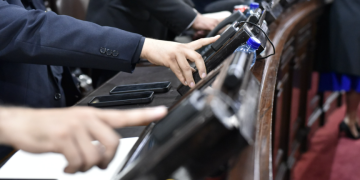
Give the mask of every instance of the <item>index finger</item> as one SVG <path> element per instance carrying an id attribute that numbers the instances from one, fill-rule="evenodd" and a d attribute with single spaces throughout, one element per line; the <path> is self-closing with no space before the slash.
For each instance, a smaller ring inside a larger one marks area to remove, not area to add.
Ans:
<path id="1" fill-rule="evenodd" d="M 110 125 L 111 127 L 115 128 L 131 126 L 137 126 L 149 124 L 149 123 L 160 119 L 165 116 L 167 112 L 167 108 L 163 106 L 158 106 L 160 107 L 129 110 L 108 110 L 98 111 L 96 115 L 103 121 Z"/>
<path id="2" fill-rule="evenodd" d="M 194 41 L 190 43 L 186 44 L 186 46 L 194 50 L 200 49 L 202 47 L 215 42 L 220 36 L 221 35 L 217 35 L 217 36 L 209 38 L 204 38 Z"/>
<path id="3" fill-rule="evenodd" d="M 203 78 L 206 76 L 206 68 L 204 60 L 201 56 L 201 55 L 196 52 L 196 51 L 189 50 L 187 53 L 187 57 L 190 61 L 195 62 L 200 77 Z"/>

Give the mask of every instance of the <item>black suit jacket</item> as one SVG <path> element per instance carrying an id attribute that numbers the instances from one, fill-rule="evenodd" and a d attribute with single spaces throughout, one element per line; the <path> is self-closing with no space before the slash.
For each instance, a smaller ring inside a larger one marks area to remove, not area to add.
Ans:
<path id="1" fill-rule="evenodd" d="M 80 94 L 76 87 L 73 79 L 68 68 L 62 66 L 94 67 L 128 72 L 132 72 L 136 63 L 139 59 L 143 44 L 144 38 L 140 35 L 130 33 L 113 28 L 105 27 L 101 27 L 93 23 L 82 21 L 66 16 L 59 16 L 51 12 L 45 12 L 45 7 L 42 0 L 0 0 L 0 104 L 4 105 L 17 105 L 35 107 L 60 107 L 73 104 L 80 98 Z M 13 150 L 12 148 L 6 147 L 0 145 L 0 160 Z"/>
<path id="2" fill-rule="evenodd" d="M 114 28 L 106 27 L 102 27 L 93 23 L 82 21 L 66 16 L 59 16 L 52 12 L 45 12 L 45 7 L 42 0 L 23 0 L 25 7 L 20 0 L 0 0 L 0 104 L 17 105 L 35 107 L 60 107 L 73 104 L 81 97 L 67 68 L 61 66 L 68 66 L 94 68 L 99 68 L 113 70 L 119 70 L 131 73 L 139 59 L 143 44 L 145 38 L 140 35 L 127 32 Z M 35 8 L 38 10 L 29 10 Z"/>
<path id="3" fill-rule="evenodd" d="M 168 40 L 169 38 L 168 30 L 175 34 L 179 34 L 187 29 L 187 28 L 195 18 L 197 14 L 189 4 L 188 0 L 186 2 L 183 0 L 90 0 L 86 20 L 105 26 L 109 26 L 140 34 L 144 36 L 159 39 Z"/>

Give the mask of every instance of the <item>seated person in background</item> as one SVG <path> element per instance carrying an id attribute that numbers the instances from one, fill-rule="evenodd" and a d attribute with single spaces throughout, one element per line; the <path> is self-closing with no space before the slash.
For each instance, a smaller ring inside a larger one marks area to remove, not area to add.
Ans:
<path id="1" fill-rule="evenodd" d="M 116 128 L 129 126 L 144 125 L 161 118 L 166 115 L 167 110 L 165 107 L 161 107 L 133 110 L 102 110 L 86 107 L 75 107 L 63 109 L 41 109 L 37 110 L 26 108 L 12 108 L 0 107 L 0 144 L 9 145 L 15 148 L 34 153 L 54 152 L 63 154 L 67 160 L 69 165 L 63 170 L 67 173 L 74 173 L 78 171 L 84 172 L 95 166 L 105 169 L 114 157 L 118 146 L 120 137 L 112 128 Z M 97 140 L 100 144 L 95 145 L 90 141 Z"/>
<path id="2" fill-rule="evenodd" d="M 345 132 L 346 137 L 353 139 L 360 139 L 360 132 L 358 112 L 360 101 L 360 55 L 359 51 L 360 47 L 359 41 L 360 37 L 360 1 L 344 0 L 335 0 L 330 10 L 330 15 L 328 21 L 330 25 L 328 29 L 329 31 L 323 42 L 320 46 L 324 46 L 330 48 L 321 53 L 318 59 L 318 68 L 321 73 L 320 75 L 319 90 L 320 92 L 329 91 L 346 91 L 346 114 L 344 119 L 339 126 L 339 130 Z"/>
<path id="3" fill-rule="evenodd" d="M 191 0 L 134 0 L 130 1 L 126 0 L 90 0 L 87 12 L 86 20 L 96 23 L 100 25 L 114 27 L 131 32 L 140 34 L 146 37 L 164 40 L 174 40 L 175 35 L 177 35 L 183 32 L 187 29 L 191 28 L 195 30 L 212 30 L 220 21 L 217 19 L 205 17 L 193 9 Z"/>
<path id="4" fill-rule="evenodd" d="M 219 1 L 225 1 L 223 0 L 193 0 L 194 5 L 195 3 L 195 8 L 196 8 L 198 12 L 203 13 L 205 13 L 204 8 L 208 5 L 214 2 Z"/>
<path id="5" fill-rule="evenodd" d="M 147 37 L 163 40 L 174 40 L 175 36 L 190 28 L 194 29 L 196 31 L 209 31 L 216 27 L 220 21 L 216 19 L 205 17 L 199 13 L 198 13 L 191 7 L 190 0 L 128 0 L 90 0 L 87 12 L 86 20 L 96 23 L 103 26 L 109 26 L 140 34 Z M 96 88 L 110 78 L 115 75 L 118 71 L 109 71 L 94 69 L 92 73 L 93 83 Z"/>
<path id="6" fill-rule="evenodd" d="M 239 5 L 248 5 L 252 2 L 256 2 L 260 3 L 263 1 L 261 0 L 253 0 L 255 1 L 249 0 L 194 0 L 194 2 L 195 4 L 200 6 L 199 8 L 202 8 L 205 14 L 206 13 L 212 13 L 222 11 L 228 11 L 233 12 L 234 8 L 234 6 Z M 195 7 L 198 8 L 196 5 Z"/>

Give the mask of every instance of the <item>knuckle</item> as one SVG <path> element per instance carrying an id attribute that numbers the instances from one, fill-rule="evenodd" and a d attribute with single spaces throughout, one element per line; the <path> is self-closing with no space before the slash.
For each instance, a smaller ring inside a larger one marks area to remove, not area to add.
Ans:
<path id="1" fill-rule="evenodd" d="M 77 114 L 79 115 L 79 120 L 86 120 L 90 118 L 91 118 L 94 113 L 94 111 L 97 109 L 86 108 L 88 109 L 84 109 L 80 112 L 82 113 Z"/>
<path id="2" fill-rule="evenodd" d="M 70 131 L 66 128 L 58 128 L 54 133 L 54 136 L 55 134 L 56 138 L 63 139 L 68 139 L 70 136 Z"/>
<path id="3" fill-rule="evenodd" d="M 172 63 L 176 63 L 177 59 L 176 61 L 176 55 L 173 55 L 169 58 Z"/>
<path id="4" fill-rule="evenodd" d="M 175 53 L 174 52 L 171 52 L 167 53 L 165 56 L 164 54 L 164 58 L 166 61 L 170 61 L 170 62 L 174 61 L 175 57 Z"/>
<path id="5" fill-rule="evenodd" d="M 69 123 L 69 125 L 70 129 L 75 131 L 80 129 L 82 127 L 80 121 L 81 120 L 77 120 L 75 121 L 71 121 L 71 123 Z"/>
<path id="6" fill-rule="evenodd" d="M 203 59 L 201 55 L 199 53 L 195 53 L 197 54 L 195 55 L 197 59 L 203 60 L 201 59 Z"/>
<path id="7" fill-rule="evenodd" d="M 192 70 L 190 66 L 186 66 L 182 69 L 185 71 L 191 71 Z"/>
<path id="8" fill-rule="evenodd" d="M 177 44 L 177 48 L 181 48 L 180 49 L 188 47 L 184 44 L 179 44 L 181 43 Z"/>
<path id="9" fill-rule="evenodd" d="M 115 137 L 112 141 L 111 143 L 113 147 L 118 147 L 118 146 L 120 142 L 119 141 L 120 137 L 119 136 L 115 136 Z"/>
<path id="10" fill-rule="evenodd" d="M 113 149 L 118 147 L 119 143 L 119 137 L 117 136 L 112 137 L 114 138 L 108 138 L 106 142 L 105 141 L 105 145 L 109 148 L 112 148 Z"/>

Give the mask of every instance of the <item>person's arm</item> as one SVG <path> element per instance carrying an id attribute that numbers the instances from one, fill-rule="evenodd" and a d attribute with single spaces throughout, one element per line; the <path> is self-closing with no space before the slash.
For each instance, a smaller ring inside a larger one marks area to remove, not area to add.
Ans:
<path id="1" fill-rule="evenodd" d="M 216 36 L 216 37 L 200 39 L 187 44 L 183 44 L 174 42 L 170 42 L 146 38 L 141 56 L 143 59 L 148 59 L 151 63 L 168 67 L 172 70 L 180 81 L 185 85 L 191 88 L 195 87 L 195 84 L 192 73 L 193 73 L 194 69 L 192 69 L 187 60 L 195 63 L 201 78 L 205 77 L 207 72 L 206 71 L 205 63 L 200 54 L 195 51 L 193 51 L 211 43 L 215 42 L 220 36 Z"/>
<path id="2" fill-rule="evenodd" d="M 86 107 L 76 107 L 60 109 L 39 109 L 39 110 L 24 108 L 10 108 L 0 107 L 0 144 L 10 145 L 15 148 L 34 153 L 54 152 L 63 154 L 67 160 L 68 164 L 64 171 L 68 173 L 74 173 L 78 171 L 87 171 L 93 166 L 97 166 L 101 168 L 106 168 L 113 158 L 116 152 L 120 138 L 112 128 L 116 128 L 128 126 L 144 125 L 161 118 L 166 115 L 167 109 L 164 107 L 151 108 L 134 110 L 125 110 L 121 111 L 115 110 L 102 110 Z M 100 144 L 95 145 L 91 142 L 94 140 L 98 140 Z"/>
<path id="3" fill-rule="evenodd" d="M 114 70 L 119 70 L 127 72 L 131 72 L 139 58 L 145 38 L 140 35 L 108 27 L 102 27 L 93 23 L 83 21 L 67 16 L 60 16 L 52 12 L 46 12 L 39 10 L 27 10 L 20 6 L 14 5 L 10 5 L 5 1 L 0 1 L 0 17 L 2 17 L 0 21 L 0 61 L 7 61 L 23 63 L 61 65 L 70 66 L 95 68 Z"/>
<path id="4" fill-rule="evenodd" d="M 5 1 L 0 1 L 0 21 L 0 61 L 6 61 L 22 63 L 55 65 L 94 68 L 132 72 L 140 57 L 148 59 L 152 63 L 156 65 L 162 65 L 171 68 L 184 85 L 190 85 L 194 82 L 191 69 L 187 59 L 196 63 L 198 69 L 201 77 L 206 71 L 205 65 L 200 55 L 194 51 L 200 47 L 214 42 L 217 38 L 202 39 L 188 44 L 184 44 L 146 39 L 140 35 L 109 27 L 103 27 L 90 22 L 78 20 L 68 16 L 61 16 L 51 12 L 46 12 L 38 10 L 25 10 L 22 6 L 10 5 Z"/>
<path id="5" fill-rule="evenodd" d="M 209 31 L 216 27 L 220 20 L 203 16 L 199 13 L 183 0 L 151 0 L 153 1 L 145 0 L 133 0 L 138 4 L 144 7 L 154 16 L 159 20 L 167 27 L 174 32 L 178 34 L 182 33 L 185 29 L 192 28 L 197 31 Z"/>

